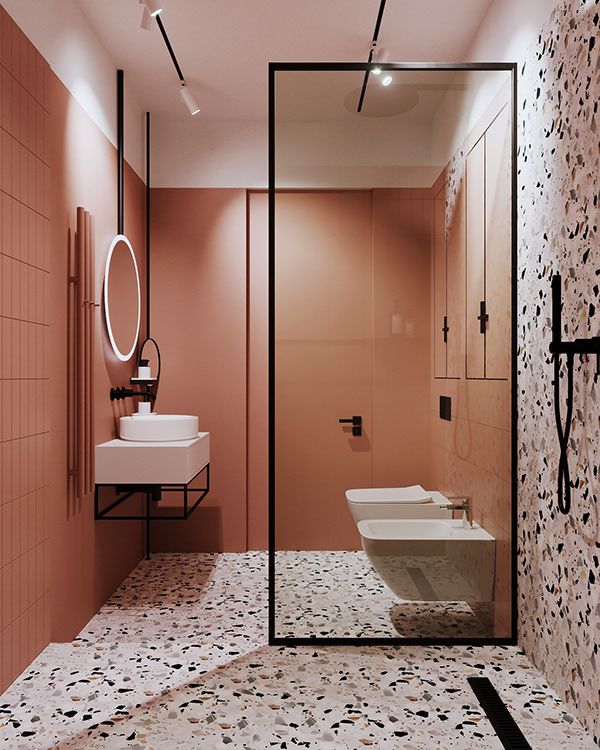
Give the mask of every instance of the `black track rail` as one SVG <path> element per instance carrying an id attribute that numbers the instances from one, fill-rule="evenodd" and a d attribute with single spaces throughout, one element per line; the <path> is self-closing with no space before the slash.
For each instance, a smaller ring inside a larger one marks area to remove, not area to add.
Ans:
<path id="1" fill-rule="evenodd" d="M 384 11 L 385 10 L 386 0 L 381 0 L 373 36 L 372 43 L 368 58 L 368 63 L 371 63 L 373 58 L 373 52 L 377 43 L 382 20 Z M 359 113 L 361 112 L 368 82 L 370 70 L 366 69 L 364 76 L 357 111 Z"/>

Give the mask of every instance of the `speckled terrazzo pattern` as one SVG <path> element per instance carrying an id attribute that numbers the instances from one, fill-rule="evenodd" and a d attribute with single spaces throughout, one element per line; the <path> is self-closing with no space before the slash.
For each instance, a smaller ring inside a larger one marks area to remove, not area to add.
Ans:
<path id="1" fill-rule="evenodd" d="M 451 158 L 446 171 L 447 176 L 446 181 L 447 186 L 446 190 L 445 211 L 445 229 L 446 241 L 449 241 L 450 230 L 454 221 L 454 216 L 457 206 L 457 202 L 463 190 L 466 163 L 464 147 L 460 147 Z"/>
<path id="2" fill-rule="evenodd" d="M 374 571 L 364 552 L 334 551 L 313 552 L 277 552 L 275 567 L 275 632 L 278 637 L 437 637 L 489 637 L 493 634 L 465 601 L 419 601 L 419 591 L 405 569 L 399 571 L 416 601 L 401 600 L 393 594 Z M 435 569 L 427 572 L 431 581 L 436 584 Z M 416 569 L 422 569 L 420 563 L 415 562 Z"/>
<path id="3" fill-rule="evenodd" d="M 508 704 L 535 750 L 562 748 L 592 749 L 593 744 L 523 654 L 516 648 L 487 647 L 423 648 L 279 648 L 265 646 L 267 605 L 265 553 L 160 555 L 139 566 L 72 644 L 51 644 L 0 700 L 0 747 L 14 750 L 96 748 L 103 750 L 121 748 L 223 748 L 261 750 L 266 748 L 357 749 L 368 747 L 415 750 L 452 748 L 502 750 L 466 682 L 466 676 L 488 675 Z"/>
<path id="4" fill-rule="evenodd" d="M 553 370 L 548 350 L 551 338 L 551 275 L 559 270 L 563 278 L 563 337 L 569 339 L 600 334 L 600 254 L 599 239 L 600 147 L 598 103 L 600 99 L 600 5 L 598 0 L 570 0 L 557 6 L 520 72 L 518 117 L 519 245 L 519 487 L 519 603 L 521 643 L 528 654 L 599 741 L 600 735 L 600 514 L 598 503 L 600 484 L 600 382 L 594 378 L 595 361 L 575 361 L 574 415 L 569 459 L 574 486 L 570 517 L 556 512 L 556 484 L 559 451 L 554 419 L 552 388 Z M 563 373 L 563 397 L 566 392 Z"/>

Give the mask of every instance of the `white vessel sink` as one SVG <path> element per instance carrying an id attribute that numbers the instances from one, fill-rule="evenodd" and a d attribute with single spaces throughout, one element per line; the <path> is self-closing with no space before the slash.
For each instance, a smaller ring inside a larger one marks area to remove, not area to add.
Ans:
<path id="1" fill-rule="evenodd" d="M 120 417 L 119 434 L 122 440 L 141 442 L 160 442 L 184 440 L 190 440 L 196 438 L 198 434 L 198 417 L 189 415 L 149 414 L 140 415 L 136 414 L 131 416 Z"/>

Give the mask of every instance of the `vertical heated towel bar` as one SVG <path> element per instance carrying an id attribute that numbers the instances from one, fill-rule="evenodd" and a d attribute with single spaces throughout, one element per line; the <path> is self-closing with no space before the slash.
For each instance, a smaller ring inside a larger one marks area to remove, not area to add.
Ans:
<path id="1" fill-rule="evenodd" d="M 70 258 L 68 308 L 68 416 L 69 493 L 71 497 L 82 498 L 94 490 L 94 473 L 93 460 L 94 450 L 93 427 L 94 420 L 93 399 L 93 362 L 95 319 L 95 308 L 99 305 L 95 302 L 93 219 L 90 213 L 78 206 L 74 253 Z"/>

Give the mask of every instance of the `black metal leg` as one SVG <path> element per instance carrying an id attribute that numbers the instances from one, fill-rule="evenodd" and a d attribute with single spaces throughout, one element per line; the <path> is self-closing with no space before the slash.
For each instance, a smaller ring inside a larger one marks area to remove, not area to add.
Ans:
<path id="1" fill-rule="evenodd" d="M 150 551 L 150 509 L 151 493 L 146 491 L 146 560 L 151 560 Z"/>

